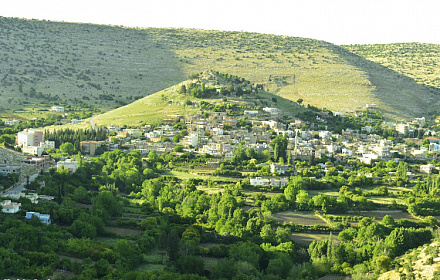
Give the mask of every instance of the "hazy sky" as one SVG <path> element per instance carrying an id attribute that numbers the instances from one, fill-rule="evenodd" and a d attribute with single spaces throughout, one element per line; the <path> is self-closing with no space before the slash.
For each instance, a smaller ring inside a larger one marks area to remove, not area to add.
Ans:
<path id="1" fill-rule="evenodd" d="M 0 16 L 54 20 L 59 21 L 108 24 L 138 27 L 179 27 L 216 30 L 248 31 L 319 39 L 338 44 L 359 44 L 409 42 L 440 43 L 440 0 L 416 0 L 412 1 L 400 0 L 283 0 L 152 0 L 0 0 Z"/>

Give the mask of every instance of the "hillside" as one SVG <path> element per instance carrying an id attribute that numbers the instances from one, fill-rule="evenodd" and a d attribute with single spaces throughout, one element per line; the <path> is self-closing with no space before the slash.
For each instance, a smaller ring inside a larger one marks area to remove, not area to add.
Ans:
<path id="1" fill-rule="evenodd" d="M 209 69 L 242 77 L 254 84 L 262 84 L 266 91 L 289 100 L 303 99 L 304 103 L 339 111 L 349 112 L 368 103 L 376 103 L 386 116 L 393 119 L 419 116 L 426 113 L 427 106 L 438 101 L 439 97 L 430 88 L 416 83 L 411 79 L 329 43 L 310 39 L 240 32 L 209 31 L 185 29 L 162 29 L 154 28 L 140 29 L 111 26 L 3 18 L 0 17 L 1 32 L 0 37 L 0 101 L 2 109 L 10 111 L 25 108 L 47 108 L 52 104 L 78 104 L 84 102 L 106 111 L 132 102 L 148 95 L 170 87 L 187 79 L 190 75 Z M 21 111 L 14 111 L 18 116 Z"/>
<path id="2" fill-rule="evenodd" d="M 436 88 L 440 88 L 440 68 L 439 64 L 440 60 L 440 45 L 433 44 L 413 43 L 400 43 L 396 44 L 386 44 L 364 45 L 354 45 L 342 46 L 346 49 L 353 53 L 371 61 L 378 63 L 408 77 L 414 79 L 417 83 Z"/>
<path id="3" fill-rule="evenodd" d="M 195 114 L 202 109 L 210 109 L 209 111 L 232 111 L 232 108 L 240 107 L 246 109 L 252 110 L 258 107 L 278 107 L 282 113 L 279 117 L 291 117 L 298 113 L 309 110 L 303 107 L 282 98 L 259 89 L 248 81 L 239 77 L 221 73 L 209 71 L 205 71 L 197 75 L 193 75 L 191 79 L 145 97 L 125 106 L 109 111 L 96 117 L 93 121 L 95 125 L 117 125 L 138 126 L 144 124 L 159 124 L 169 115 L 176 115 L 190 116 Z"/>
<path id="4" fill-rule="evenodd" d="M 401 257 L 396 259 L 393 269 L 383 274 L 377 279 L 382 280 L 389 280 L 412 279 L 439 279 L 440 273 L 440 263 L 439 252 L 440 244 L 437 240 L 431 243 L 432 244 L 422 246 Z"/>

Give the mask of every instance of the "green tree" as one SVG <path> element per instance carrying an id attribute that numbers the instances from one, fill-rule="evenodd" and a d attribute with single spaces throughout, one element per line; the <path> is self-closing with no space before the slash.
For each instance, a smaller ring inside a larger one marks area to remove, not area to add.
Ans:
<path id="1" fill-rule="evenodd" d="M 396 174 L 396 179 L 401 180 L 405 182 L 407 182 L 408 178 L 407 176 L 408 168 L 408 164 L 406 162 L 400 161 L 397 167 Z"/>
<path id="2" fill-rule="evenodd" d="M 92 199 L 93 207 L 94 205 L 94 210 L 98 213 L 104 214 L 103 215 L 103 217 L 107 220 L 111 217 L 115 217 L 120 215 L 122 211 L 122 207 L 113 193 L 109 191 L 105 190 L 99 193 L 96 197 Z"/>
<path id="3" fill-rule="evenodd" d="M 287 146 L 288 142 L 287 137 L 286 137 L 282 135 L 279 135 L 269 143 L 274 152 L 274 161 L 277 162 L 278 162 L 280 157 L 281 157 L 285 160 L 283 161 L 287 161 Z"/>
<path id="4" fill-rule="evenodd" d="M 382 220 L 382 224 L 387 227 L 391 227 L 391 228 L 395 226 L 395 222 L 391 215 L 385 215 Z"/>
<path id="5" fill-rule="evenodd" d="M 60 145 L 60 151 L 65 154 L 71 155 L 73 154 L 75 149 L 74 150 L 74 146 L 73 144 L 69 142 L 66 142 Z"/>

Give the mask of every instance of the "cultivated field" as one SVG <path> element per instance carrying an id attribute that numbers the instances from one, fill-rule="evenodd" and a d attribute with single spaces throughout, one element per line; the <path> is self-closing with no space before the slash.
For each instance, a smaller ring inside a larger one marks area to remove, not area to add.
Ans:
<path id="1" fill-rule="evenodd" d="M 285 223 L 292 223 L 300 225 L 329 225 L 325 221 L 311 212 L 303 212 L 289 211 L 286 211 L 278 213 L 272 215 L 275 220 L 282 224 Z"/>
<path id="2" fill-rule="evenodd" d="M 117 227 L 111 227 L 107 226 L 106 229 L 111 232 L 118 234 L 125 237 L 139 237 L 141 236 L 143 232 L 142 230 L 130 229 L 123 228 Z"/>
<path id="3" fill-rule="evenodd" d="M 329 234 L 327 233 L 294 233 L 291 235 L 291 239 L 296 242 L 305 244 L 309 244 L 316 240 L 324 240 L 329 238 Z M 334 237 L 334 240 L 337 240 L 337 237 Z"/>
<path id="4" fill-rule="evenodd" d="M 359 216 L 370 217 L 375 218 L 376 221 L 380 222 L 383 218 L 386 215 L 390 215 L 394 220 L 405 219 L 411 220 L 414 221 L 420 221 L 420 219 L 411 215 L 410 213 L 399 211 L 401 210 L 391 210 L 385 211 L 378 210 L 374 211 L 360 211 L 359 213 L 353 214 L 342 214 L 337 216 Z"/>

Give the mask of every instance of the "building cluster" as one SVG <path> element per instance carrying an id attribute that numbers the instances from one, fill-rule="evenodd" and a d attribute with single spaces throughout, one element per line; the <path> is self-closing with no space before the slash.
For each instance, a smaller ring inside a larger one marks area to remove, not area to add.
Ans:
<path id="1" fill-rule="evenodd" d="M 55 141 L 44 141 L 44 135 L 43 131 L 34 129 L 25 129 L 17 134 L 16 145 L 20 147 L 24 155 L 29 155 L 42 156 L 43 152 L 49 149 L 55 149 Z"/>

